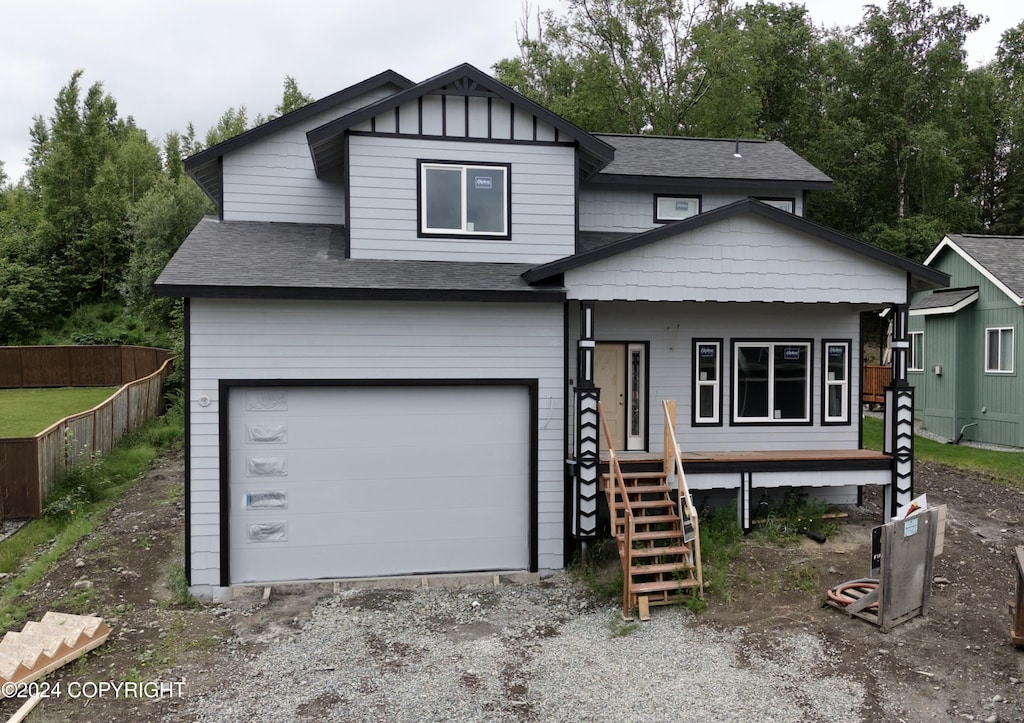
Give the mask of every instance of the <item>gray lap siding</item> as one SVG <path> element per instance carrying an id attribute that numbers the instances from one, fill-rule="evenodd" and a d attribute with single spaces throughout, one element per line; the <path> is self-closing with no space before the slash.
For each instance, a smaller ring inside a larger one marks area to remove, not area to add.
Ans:
<path id="1" fill-rule="evenodd" d="M 416 380 L 535 379 L 539 411 L 537 427 L 537 564 L 540 569 L 557 569 L 563 566 L 563 505 L 564 333 L 562 304 L 434 303 L 225 300 L 193 299 L 190 305 L 189 391 L 190 467 L 190 563 L 192 585 L 216 587 L 221 583 L 220 521 L 221 499 L 219 388 L 223 379 L 266 380 Z"/>

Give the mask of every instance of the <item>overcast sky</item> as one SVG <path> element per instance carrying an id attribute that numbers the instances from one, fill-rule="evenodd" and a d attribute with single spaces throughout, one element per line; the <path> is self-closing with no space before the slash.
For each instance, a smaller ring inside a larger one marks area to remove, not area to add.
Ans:
<path id="1" fill-rule="evenodd" d="M 0 12 L 0 156 L 10 177 L 19 178 L 23 172 L 33 115 L 51 116 L 55 97 L 75 69 L 83 69 L 82 92 L 98 80 L 117 101 L 120 116 L 132 116 L 158 146 L 168 131 L 183 130 L 190 121 L 201 138 L 229 107 L 246 106 L 250 118 L 269 113 L 280 100 L 285 75 L 294 77 L 303 91 L 318 99 L 390 67 L 417 82 L 466 61 L 488 72 L 496 61 L 517 54 L 516 33 L 524 9 L 521 0 L 166 0 L 4 0 Z M 1001 33 L 1024 20 L 1024 7 L 1013 0 L 963 0 L 969 11 L 990 16 L 990 22 L 967 40 L 971 67 L 992 59 Z M 806 0 L 805 4 L 815 25 L 847 27 L 862 19 L 863 3 L 838 0 Z M 559 0 L 530 0 L 531 8 L 559 8 Z M 936 7 L 953 4 L 934 0 Z"/>

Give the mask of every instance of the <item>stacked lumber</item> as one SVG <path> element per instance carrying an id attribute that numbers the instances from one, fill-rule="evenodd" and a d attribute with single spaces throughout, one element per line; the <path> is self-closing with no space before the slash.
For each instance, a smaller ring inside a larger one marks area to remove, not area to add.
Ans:
<path id="1" fill-rule="evenodd" d="M 0 645 L 0 698 L 7 696 L 12 688 L 8 683 L 26 683 L 36 680 L 104 643 L 112 630 L 100 618 L 93 616 L 84 616 L 48 611 L 39 622 L 28 621 L 21 632 L 12 631 L 5 634 Z"/>

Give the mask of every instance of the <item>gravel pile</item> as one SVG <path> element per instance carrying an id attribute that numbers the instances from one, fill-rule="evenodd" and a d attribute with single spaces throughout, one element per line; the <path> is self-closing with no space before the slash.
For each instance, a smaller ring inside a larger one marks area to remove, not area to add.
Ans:
<path id="1" fill-rule="evenodd" d="M 865 693 L 861 686 L 835 675 L 836 653 L 815 635 L 789 632 L 762 645 L 748 644 L 740 633 L 713 631 L 682 607 L 655 608 L 650 623 L 624 624 L 617 609 L 590 607 L 569 578 L 562 573 L 543 583 L 448 589 L 367 590 L 343 593 L 318 604 L 305 625 L 272 641 L 265 651 L 233 662 L 234 681 L 216 695 L 193 701 L 186 714 L 203 721 L 361 720 L 370 721 L 675 721 L 679 720 L 758 721 L 858 720 Z"/>

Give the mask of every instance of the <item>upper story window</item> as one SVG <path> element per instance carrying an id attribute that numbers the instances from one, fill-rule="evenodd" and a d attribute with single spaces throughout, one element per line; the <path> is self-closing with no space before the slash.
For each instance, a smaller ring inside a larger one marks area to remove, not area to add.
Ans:
<path id="1" fill-rule="evenodd" d="M 810 404 L 811 394 L 811 342 L 795 341 L 736 341 L 733 346 L 733 423 L 751 423 L 768 424 L 781 423 L 798 424 L 811 422 Z"/>
<path id="2" fill-rule="evenodd" d="M 1012 373 L 1014 369 L 1014 327 L 998 327 L 996 328 L 986 328 L 986 354 L 985 371 L 989 373 Z"/>
<path id="3" fill-rule="evenodd" d="M 701 198 L 697 196 L 688 197 L 656 194 L 654 200 L 654 221 L 658 223 L 665 223 L 689 218 L 700 213 Z"/>
<path id="4" fill-rule="evenodd" d="M 795 201 L 791 198 L 780 198 L 756 197 L 756 200 L 760 201 L 760 202 L 778 209 L 791 213 L 795 213 Z"/>
<path id="5" fill-rule="evenodd" d="M 908 371 L 923 371 L 924 367 L 923 351 L 924 331 L 911 331 L 909 334 L 909 351 L 907 363 L 907 367 Z"/>
<path id="6" fill-rule="evenodd" d="M 419 231 L 421 235 L 453 236 L 458 235 L 509 238 L 510 186 L 509 182 L 510 166 L 506 164 L 478 164 L 419 161 Z"/>

